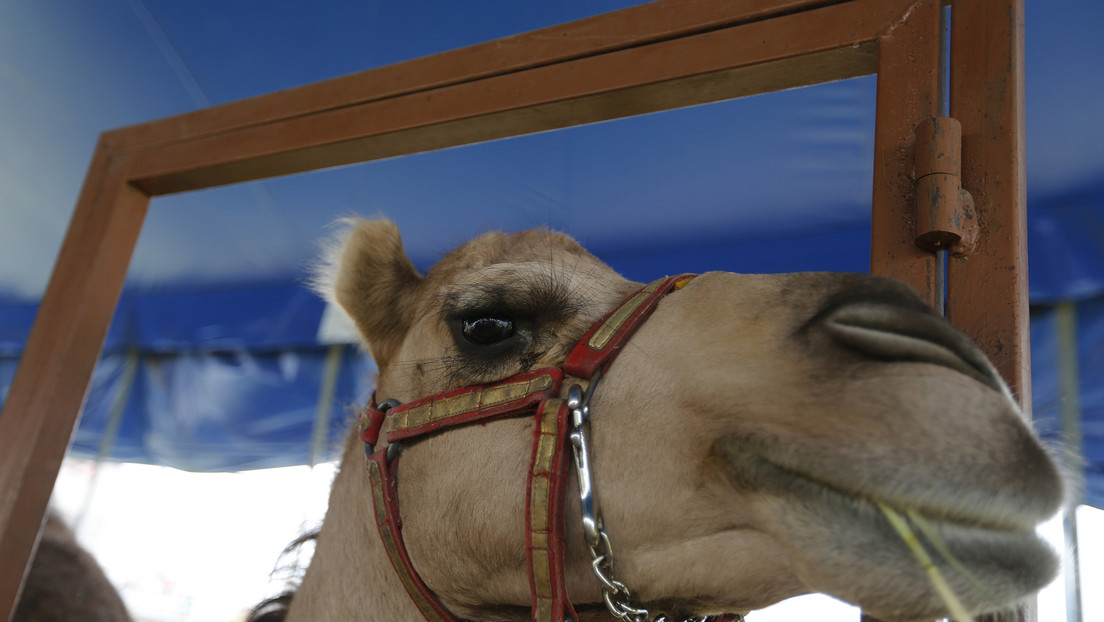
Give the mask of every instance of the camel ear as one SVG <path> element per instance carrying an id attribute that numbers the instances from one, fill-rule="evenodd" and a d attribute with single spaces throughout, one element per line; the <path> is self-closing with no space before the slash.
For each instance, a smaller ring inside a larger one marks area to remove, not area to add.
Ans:
<path id="1" fill-rule="evenodd" d="M 343 242 L 335 245 L 316 274 L 315 287 L 325 298 L 340 305 L 353 320 L 377 364 L 382 366 L 391 359 L 410 327 L 414 294 L 422 278 L 405 253 L 397 226 L 388 220 L 349 219 L 345 222 L 349 228 Z"/>

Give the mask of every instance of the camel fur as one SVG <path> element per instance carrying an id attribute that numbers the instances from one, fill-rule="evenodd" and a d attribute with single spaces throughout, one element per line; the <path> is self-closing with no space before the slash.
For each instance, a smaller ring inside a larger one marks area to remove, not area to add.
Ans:
<path id="1" fill-rule="evenodd" d="M 46 519 L 35 556 L 25 580 L 20 599 L 13 614 L 12 622 L 130 622 L 130 617 L 120 596 L 93 557 L 78 543 L 74 534 L 57 515 L 51 512 Z"/>
<path id="2" fill-rule="evenodd" d="M 664 299 L 610 368 L 590 404 L 595 484 L 615 551 L 616 574 L 651 612 L 678 615 L 747 612 L 808 591 L 827 592 L 885 620 L 929 620 L 948 614 L 920 565 L 877 508 L 878 503 L 923 516 L 971 578 L 934 553 L 936 564 L 971 613 L 995 610 L 1027 598 L 1054 578 L 1057 555 L 1033 533 L 1064 501 L 1059 473 L 986 357 L 901 282 L 864 275 L 820 273 L 758 275 L 709 272 Z M 448 389 L 500 380 L 522 371 L 557 365 L 591 324 L 641 284 L 625 280 L 567 236 L 546 230 L 480 236 L 447 255 L 423 277 L 407 257 L 394 223 L 356 219 L 319 278 L 319 289 L 349 312 L 378 366 L 377 396 L 406 402 Z M 464 427 L 403 445 L 398 479 L 404 535 L 415 568 L 444 605 L 459 617 L 484 620 L 528 619 L 529 596 L 524 549 L 523 510 L 532 421 L 523 417 Z M 379 543 L 361 443 L 350 434 L 312 562 L 286 614 L 289 621 L 421 620 Z M 610 620 L 578 526 L 579 508 L 572 489 L 568 492 L 566 589 L 584 620 Z M 465 331 L 488 318 L 509 327 L 508 335 L 485 344 Z M 566 388 L 590 379 L 568 378 Z"/>

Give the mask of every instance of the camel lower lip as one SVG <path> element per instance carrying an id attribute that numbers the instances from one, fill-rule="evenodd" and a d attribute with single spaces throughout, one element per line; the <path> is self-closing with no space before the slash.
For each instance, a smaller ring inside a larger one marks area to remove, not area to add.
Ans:
<path id="1" fill-rule="evenodd" d="M 795 543 L 788 551 L 797 565 L 807 569 L 803 579 L 816 588 L 875 612 L 899 598 L 901 603 L 931 588 L 923 567 L 900 534 L 892 528 L 874 495 L 859 495 L 786 469 L 736 443 L 719 443 L 735 486 L 765 500 L 761 518 L 764 528 L 780 539 Z M 935 536 L 922 532 L 913 516 L 911 522 L 916 537 L 957 594 L 972 612 L 999 608 L 1037 590 L 1050 582 L 1058 571 L 1058 558 L 1051 547 L 1034 532 L 1033 528 L 1010 528 L 997 517 L 947 517 L 898 502 L 886 504 L 901 514 L 919 514 Z M 869 565 L 872 551 L 878 551 L 880 572 L 853 575 L 841 584 L 835 572 L 821 573 L 819 569 Z M 915 617 L 945 617 L 934 595 L 927 609 L 914 609 Z M 892 597 L 880 592 L 886 586 L 877 577 L 882 574 L 893 574 L 900 590 Z M 882 617 L 899 618 L 903 611 L 882 610 Z M 862 588 L 868 576 L 871 584 Z"/>
<path id="2" fill-rule="evenodd" d="M 852 490 L 798 470 L 783 466 L 735 439 L 724 439 L 718 444 L 739 486 L 751 490 L 769 491 L 804 499 L 814 498 L 818 495 L 834 496 L 861 510 L 863 514 L 871 513 L 879 522 L 883 519 L 877 504 L 884 504 L 902 514 L 916 513 L 933 525 L 957 527 L 995 533 L 1034 535 L 1034 525 L 1020 524 L 1013 517 L 982 514 L 980 506 L 976 512 L 953 511 L 943 508 L 935 508 L 873 492 Z"/>
<path id="3" fill-rule="evenodd" d="M 1038 555 L 1041 548 L 1049 548 L 1035 532 L 1033 527 L 1023 528 L 1011 528 L 997 517 L 977 516 L 948 516 L 917 505 L 879 499 L 872 495 L 857 494 L 779 466 L 762 457 L 749 454 L 741 458 L 745 479 L 752 483 L 751 489 L 791 498 L 806 508 L 816 508 L 819 519 L 826 523 L 860 525 L 872 532 L 881 532 L 888 540 L 896 542 L 900 537 L 890 526 L 878 504 L 883 504 L 903 515 L 910 516 L 910 522 L 916 524 L 915 515 L 919 515 L 937 535 L 938 544 L 954 555 L 961 555 L 964 560 L 978 560 L 982 563 L 991 563 L 994 558 L 1004 555 L 1029 557 Z M 929 545 L 931 538 L 925 535 L 920 537 Z"/>

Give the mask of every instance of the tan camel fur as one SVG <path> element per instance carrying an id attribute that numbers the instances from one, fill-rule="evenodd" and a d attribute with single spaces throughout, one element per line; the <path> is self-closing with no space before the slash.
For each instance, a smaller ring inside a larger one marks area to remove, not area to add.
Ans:
<path id="1" fill-rule="evenodd" d="M 880 502 L 927 517 L 952 553 L 979 582 L 975 585 L 933 551 L 938 566 L 970 611 L 994 610 L 1031 595 L 1055 576 L 1057 556 L 1032 531 L 1063 502 L 1057 470 L 985 357 L 902 283 L 864 275 L 819 273 L 756 275 L 711 272 L 665 298 L 603 378 L 591 406 L 595 483 L 615 552 L 616 573 L 654 613 L 747 612 L 808 591 L 827 592 L 885 620 L 932 619 L 947 613 L 918 562 L 873 503 Z M 500 380 L 524 370 L 557 365 L 588 326 L 640 285 L 627 281 L 564 235 L 544 230 L 480 236 L 447 256 L 423 278 L 404 253 L 397 228 L 387 221 L 355 221 L 320 287 L 352 316 L 379 367 L 377 396 L 405 402 L 451 388 Z M 408 551 L 426 583 L 455 615 L 476 619 L 528 619 L 529 592 L 524 551 L 523 508 L 533 420 L 523 417 L 457 429 L 404 445 L 398 476 L 400 505 Z M 378 541 L 362 447 L 354 435 L 349 438 L 314 558 L 288 612 L 289 621 L 420 620 Z M 573 481 L 567 511 L 567 587 L 586 620 L 609 620 L 582 541 Z M 505 319 L 507 328 L 489 344 L 473 343 L 464 330 L 483 318 Z"/>
<path id="2" fill-rule="evenodd" d="M 47 518 L 35 556 L 25 582 L 19 602 L 13 615 L 12 622 L 127 622 L 131 620 L 120 596 L 92 556 L 80 546 L 71 530 L 52 512 Z"/>

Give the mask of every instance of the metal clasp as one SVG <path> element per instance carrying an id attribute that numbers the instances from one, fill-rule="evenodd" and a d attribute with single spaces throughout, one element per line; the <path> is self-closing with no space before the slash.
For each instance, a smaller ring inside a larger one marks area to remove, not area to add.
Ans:
<path id="1" fill-rule="evenodd" d="M 603 599 L 609 612 L 624 622 L 673 622 L 663 614 L 653 618 L 646 608 L 632 606 L 632 594 L 626 585 L 615 578 L 613 552 L 609 537 L 604 528 L 594 489 L 590 459 L 588 435 L 589 425 L 589 403 L 602 374 L 600 369 L 591 379 L 585 394 L 579 385 L 574 385 L 568 390 L 567 406 L 571 410 L 572 428 L 569 437 L 573 450 L 578 483 L 584 536 L 592 559 L 592 570 L 603 586 Z M 680 622 L 708 622 L 710 617 L 683 618 Z"/>
<path id="2" fill-rule="evenodd" d="M 573 385 L 569 390 L 567 404 L 572 416 L 572 430 L 569 437 L 572 446 L 581 508 L 584 537 L 589 547 L 597 547 L 600 541 L 601 521 L 596 505 L 589 451 L 589 444 L 587 430 L 589 426 L 589 404 L 590 390 L 584 395 L 579 385 Z"/>

